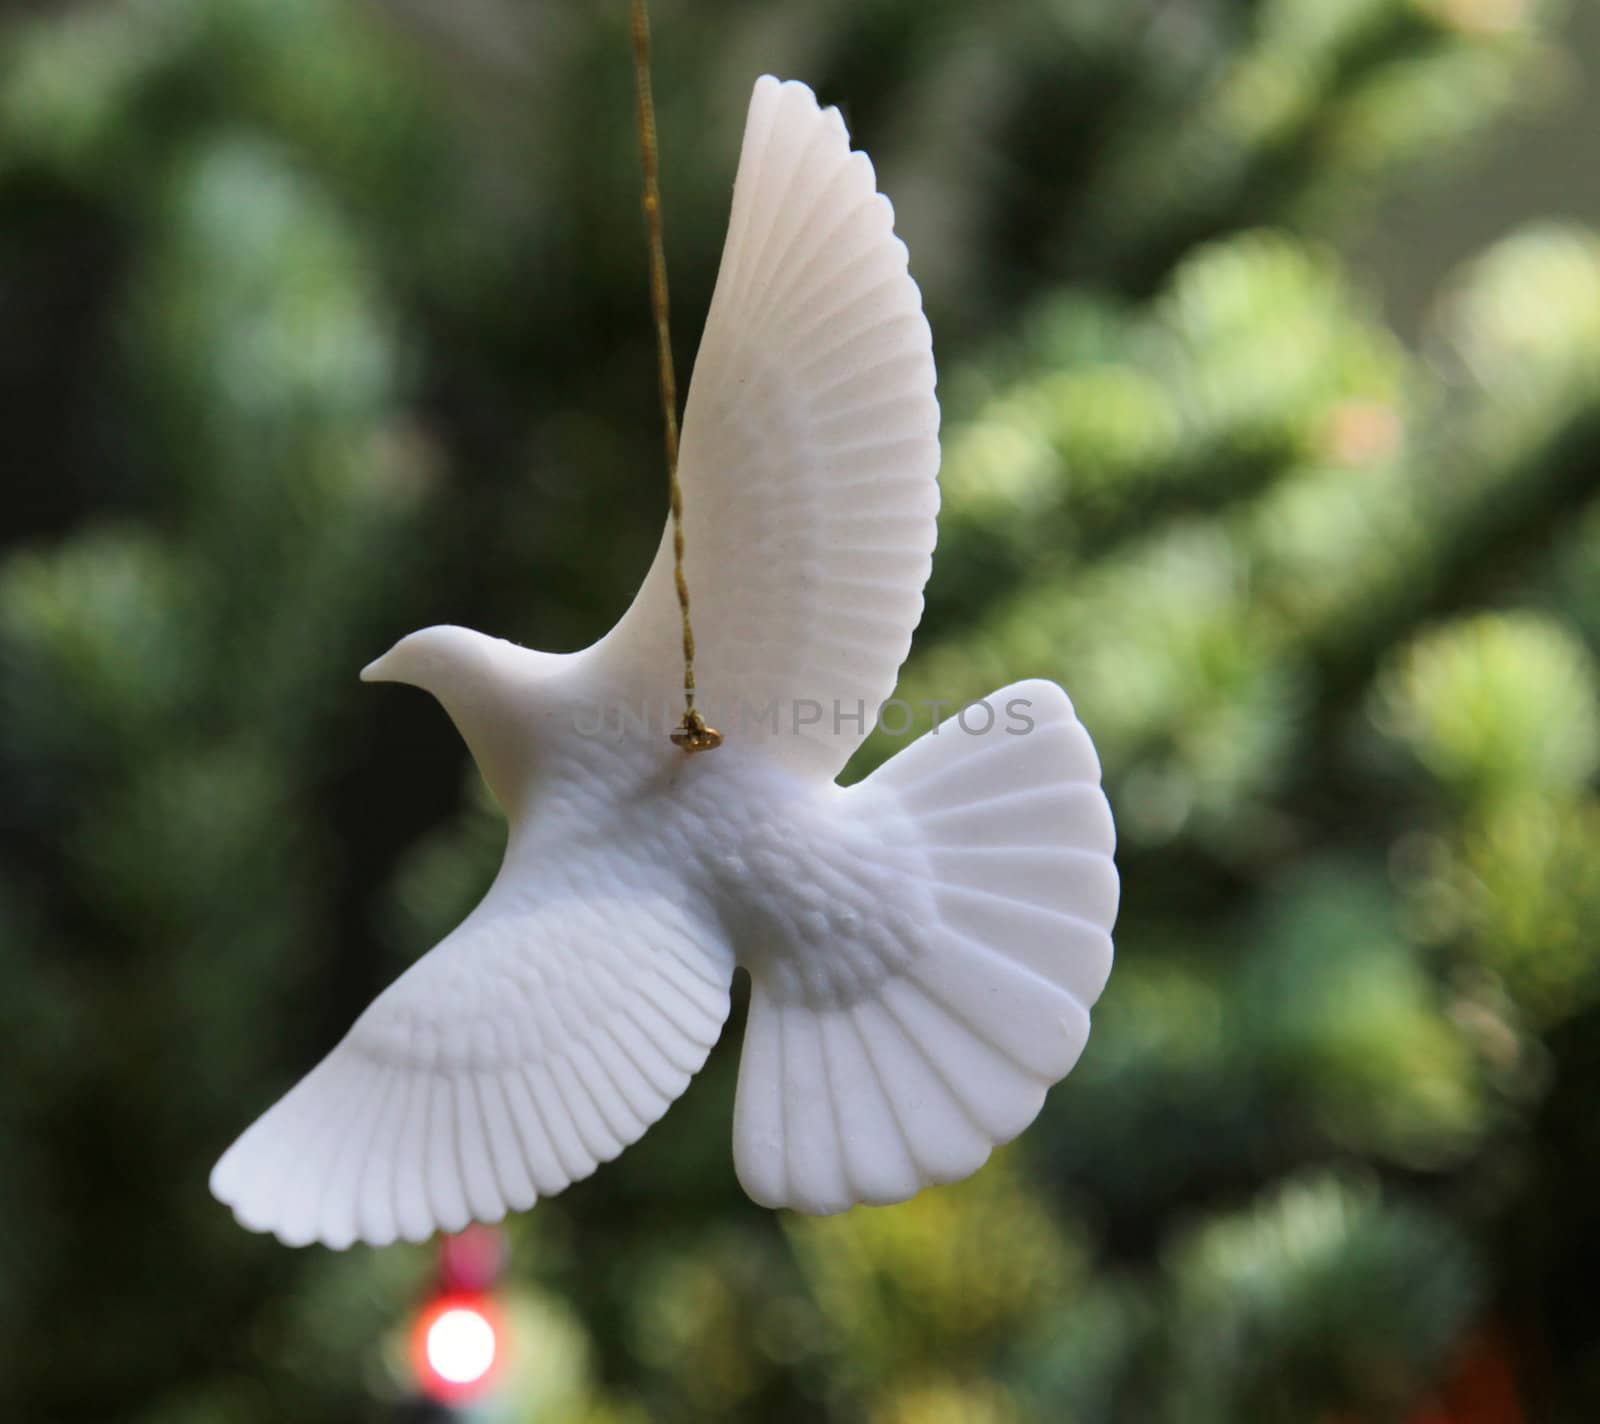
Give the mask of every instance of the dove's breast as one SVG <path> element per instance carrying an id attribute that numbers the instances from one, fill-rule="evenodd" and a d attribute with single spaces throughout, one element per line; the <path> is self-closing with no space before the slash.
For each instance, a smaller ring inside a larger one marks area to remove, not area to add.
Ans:
<path id="1" fill-rule="evenodd" d="M 934 916 L 926 857 L 909 821 L 890 798 L 850 796 L 836 786 L 801 785 L 769 766 L 741 766 L 728 757 L 714 801 L 702 806 L 697 796 L 686 797 L 682 812 L 695 820 L 691 836 L 700 885 L 730 939 L 739 962 L 761 976 L 779 998 L 821 1007 L 853 1003 L 898 970 L 919 944 Z"/>

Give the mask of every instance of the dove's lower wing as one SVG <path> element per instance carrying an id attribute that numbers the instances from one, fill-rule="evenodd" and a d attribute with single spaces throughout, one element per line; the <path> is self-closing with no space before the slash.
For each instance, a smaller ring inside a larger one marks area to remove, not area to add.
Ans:
<path id="1" fill-rule="evenodd" d="M 646 886 L 596 893 L 570 861 L 561 875 L 505 871 L 469 919 L 380 996 L 329 1055 L 229 1148 L 212 1173 L 211 1189 L 249 1229 L 271 1231 L 287 1244 L 412 1241 L 519 1210 L 585 1176 L 643 1134 L 680 1094 L 713 1045 L 728 1011 L 732 959 L 718 932 L 701 924 L 665 890 Z"/>
<path id="2" fill-rule="evenodd" d="M 702 703 L 713 718 L 740 723 L 739 708 L 778 717 L 778 734 L 755 731 L 793 771 L 832 778 L 865 735 L 881 702 L 889 696 L 918 621 L 935 538 L 939 418 L 930 333 L 891 211 L 865 154 L 853 152 L 837 109 L 820 110 L 808 87 L 759 79 L 751 102 L 722 262 L 687 401 L 680 458 L 686 552 Z M 681 700 L 682 670 L 670 527 L 644 585 L 619 626 L 594 651 L 607 681 L 661 707 Z"/>

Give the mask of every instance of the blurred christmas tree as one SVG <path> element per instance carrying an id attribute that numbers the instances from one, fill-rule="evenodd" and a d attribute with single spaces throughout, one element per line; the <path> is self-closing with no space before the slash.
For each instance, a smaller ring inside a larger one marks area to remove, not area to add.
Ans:
<path id="1" fill-rule="evenodd" d="M 970 1183 L 827 1222 L 773 1217 L 743 1201 L 727 1151 L 737 1024 L 663 1132 L 513 1226 L 512 1358 L 490 1418 L 587 1420 L 1168 1421 L 1591 1420 L 1600 1406 L 1597 1072 L 1600 1068 L 1600 237 L 1573 226 L 1530 226 L 1440 281 L 1420 355 L 1390 331 L 1364 277 L 1339 255 L 1387 186 L 1427 178 L 1561 73 L 1560 16 L 1534 0 L 1200 0 L 1179 4 L 720 4 L 657 14 L 670 247 L 684 366 L 712 283 L 747 86 L 764 67 L 805 78 L 842 105 L 897 203 L 936 332 L 946 410 L 945 516 L 928 613 L 901 695 L 949 702 L 1027 674 L 1062 680 L 1102 745 L 1126 884 L 1118 963 L 1085 1060 L 1029 1134 Z M 622 6 L 130 0 L 45 7 L 0 29 L 0 360 L 9 530 L 0 563 L 0 1417 L 22 1420 L 252 1421 L 403 1416 L 396 1342 L 432 1270 L 428 1250 L 293 1253 L 240 1232 L 204 1192 L 206 1170 L 233 1133 L 332 1043 L 370 996 L 459 917 L 493 872 L 500 832 L 441 716 L 420 697 L 358 689 L 353 671 L 405 630 L 449 620 L 560 648 L 598 636 L 632 595 L 663 516 Z"/>

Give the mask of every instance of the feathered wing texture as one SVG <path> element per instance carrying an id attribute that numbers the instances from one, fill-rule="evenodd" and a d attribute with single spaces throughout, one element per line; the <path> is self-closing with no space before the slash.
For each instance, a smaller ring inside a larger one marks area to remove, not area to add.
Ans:
<path id="1" fill-rule="evenodd" d="M 719 1035 L 728 1008 L 732 955 L 718 932 L 695 921 L 664 888 L 621 886 L 609 866 L 570 858 L 561 875 L 507 869 L 468 919 L 381 995 L 326 1058 L 243 1134 L 215 1166 L 210 1188 L 250 1230 L 271 1231 L 287 1244 L 413 1241 L 520 1210 L 586 1176 L 643 1134 L 681 1093 Z"/>
<path id="2" fill-rule="evenodd" d="M 879 925 L 902 915 L 907 928 L 893 950 L 868 950 L 866 936 L 852 943 L 772 946 L 751 967 L 751 1000 L 735 1109 L 735 1159 L 741 1181 L 755 1201 L 817 1213 L 906 1199 L 925 1185 L 964 1178 L 1035 1119 L 1049 1086 L 1072 1069 L 1087 1040 L 1090 1010 L 1109 976 L 1118 892 L 1112 817 L 1099 784 L 1099 761 L 1063 690 L 1050 682 L 1016 683 L 986 700 L 995 718 L 991 731 L 969 735 L 954 718 L 895 756 L 862 784 L 842 793 L 842 816 L 873 827 L 895 860 L 898 889 L 884 889 Z M 830 975 L 816 968 L 822 958 L 849 971 Z M 985 718 L 975 709 L 964 720 L 979 729 Z"/>
<path id="3" fill-rule="evenodd" d="M 890 694 L 920 614 L 936 534 L 939 413 L 930 333 L 893 219 L 865 153 L 853 152 L 837 109 L 820 110 L 806 85 L 759 79 L 749 109 L 724 256 L 687 399 L 681 453 L 687 579 L 692 601 L 701 701 L 715 717 L 735 699 L 756 710 L 778 706 L 784 734 L 759 738 L 793 770 L 832 779 Z M 643 587 L 624 619 L 598 647 L 616 684 L 668 708 L 681 700 L 682 677 L 670 525 Z M 858 702 L 867 709 L 864 728 L 853 719 Z"/>

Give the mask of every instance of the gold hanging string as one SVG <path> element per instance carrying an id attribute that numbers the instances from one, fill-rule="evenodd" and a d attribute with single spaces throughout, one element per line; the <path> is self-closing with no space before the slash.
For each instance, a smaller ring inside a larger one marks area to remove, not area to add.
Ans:
<path id="1" fill-rule="evenodd" d="M 684 671 L 685 711 L 679 727 L 670 734 L 674 743 L 690 753 L 720 746 L 722 735 L 707 725 L 695 705 L 694 641 L 684 564 L 683 499 L 678 470 L 677 396 L 670 337 L 668 293 L 658 174 L 658 148 L 650 68 L 650 34 L 646 0 L 631 0 L 631 27 L 635 68 L 638 124 L 643 172 L 642 203 L 648 232 L 650 293 L 655 324 L 673 536 L 674 578 L 680 614 Z"/>

